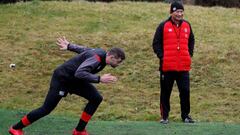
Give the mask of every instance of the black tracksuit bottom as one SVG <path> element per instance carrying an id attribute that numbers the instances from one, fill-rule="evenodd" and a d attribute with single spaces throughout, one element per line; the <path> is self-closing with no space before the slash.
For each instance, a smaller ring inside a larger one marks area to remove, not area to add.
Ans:
<path id="1" fill-rule="evenodd" d="M 178 87 L 179 93 L 181 109 L 181 117 L 183 120 L 187 117 L 190 112 L 190 85 L 189 72 L 176 72 L 174 71 L 170 72 L 166 72 L 160 71 L 160 83 L 161 87 L 160 102 L 160 107 L 161 115 L 163 119 L 167 119 L 169 115 L 170 109 L 170 97 L 172 90 L 174 82 L 175 80 L 176 82 Z"/>
<path id="2" fill-rule="evenodd" d="M 30 124 L 47 115 L 56 107 L 60 100 L 68 94 L 68 92 L 81 96 L 88 100 L 88 102 L 85 108 L 82 116 L 76 129 L 80 131 L 85 129 L 85 127 L 88 121 L 97 109 L 103 98 L 97 90 L 93 85 L 87 82 L 80 81 L 69 84 L 70 87 L 63 86 L 63 83 L 60 82 L 57 75 L 53 74 L 53 75 L 48 93 L 42 106 L 32 111 L 26 115 L 27 118 Z M 23 119 L 12 128 L 19 129 L 20 129 L 27 126 L 23 124 Z"/>

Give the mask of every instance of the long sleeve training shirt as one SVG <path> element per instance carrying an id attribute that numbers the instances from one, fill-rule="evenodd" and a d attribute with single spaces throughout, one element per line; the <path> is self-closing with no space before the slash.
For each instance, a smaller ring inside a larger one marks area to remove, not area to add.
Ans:
<path id="1" fill-rule="evenodd" d="M 71 81 L 83 81 L 91 83 L 99 83 L 100 81 L 100 76 L 96 75 L 96 73 L 97 73 L 103 69 L 106 65 L 105 58 L 106 60 L 106 51 L 100 48 L 92 49 L 94 48 L 87 48 L 82 46 L 72 45 L 74 44 L 69 44 L 68 46 L 68 50 L 78 53 L 79 54 L 70 59 L 55 69 L 54 73 L 58 76 L 59 80 L 64 83 L 67 83 Z"/>

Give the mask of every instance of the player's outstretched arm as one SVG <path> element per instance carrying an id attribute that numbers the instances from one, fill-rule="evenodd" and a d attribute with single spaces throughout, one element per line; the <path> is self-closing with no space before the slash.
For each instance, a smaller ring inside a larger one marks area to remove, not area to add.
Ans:
<path id="1" fill-rule="evenodd" d="M 57 38 L 57 40 L 56 44 L 59 46 L 60 50 L 67 50 L 68 48 L 68 46 L 70 42 L 63 36 L 64 37 Z"/>
<path id="2" fill-rule="evenodd" d="M 67 50 L 78 53 L 79 54 L 83 52 L 88 49 L 92 49 L 90 48 L 88 48 L 82 45 L 71 44 L 64 36 L 59 38 L 58 37 L 56 44 L 59 46 L 60 50 Z"/>

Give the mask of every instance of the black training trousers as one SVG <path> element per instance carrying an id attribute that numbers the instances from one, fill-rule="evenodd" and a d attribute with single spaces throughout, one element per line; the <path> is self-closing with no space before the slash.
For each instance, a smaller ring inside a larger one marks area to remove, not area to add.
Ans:
<path id="1" fill-rule="evenodd" d="M 95 87 L 91 84 L 87 82 L 81 81 L 75 82 L 71 84 L 70 83 L 71 87 L 66 87 L 64 83 L 60 82 L 57 75 L 54 74 L 51 81 L 49 90 L 44 102 L 42 106 L 41 107 L 30 112 L 27 116 L 28 120 L 32 123 L 37 120 L 49 114 L 57 105 L 62 98 L 62 97 L 66 96 L 68 92 L 81 96 L 88 100 L 88 102 L 84 110 L 84 111 L 90 115 L 93 115 L 94 113 L 97 109 L 103 98 L 102 97 Z"/>
<path id="2" fill-rule="evenodd" d="M 174 72 L 176 71 L 169 72 L 165 72 L 161 71 L 160 74 L 161 96 L 160 94 L 160 107 L 161 115 L 163 119 L 167 119 L 169 115 L 170 109 L 170 97 L 172 90 L 174 82 L 175 80 L 176 82 L 178 87 L 180 100 L 181 110 L 181 115 L 182 119 L 185 119 L 188 115 L 190 112 L 190 85 L 189 72 Z"/>

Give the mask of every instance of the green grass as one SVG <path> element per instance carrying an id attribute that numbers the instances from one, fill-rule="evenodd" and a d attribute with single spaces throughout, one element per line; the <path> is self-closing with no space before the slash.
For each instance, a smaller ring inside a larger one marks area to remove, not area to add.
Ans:
<path id="1" fill-rule="evenodd" d="M 203 122 L 192 124 L 186 124 L 179 122 L 171 122 L 167 125 L 163 125 L 157 122 L 153 122 L 139 121 L 135 122 L 131 121 L 91 121 L 87 128 L 91 135 L 164 135 L 207 135 L 237 135 L 240 131 L 240 124 L 213 123 L 207 123 Z M 42 119 L 37 122 L 32 124 L 31 126 L 24 129 L 26 135 L 43 135 L 41 134 L 48 135 L 62 135 L 71 134 L 72 130 L 76 125 L 78 121 L 78 117 L 71 117 L 55 116 L 51 115 Z M 0 122 L 1 122 L 0 129 L 0 134 L 7 134 L 7 131 L 10 125 L 17 121 L 15 120 L 20 118 L 26 113 L 21 111 L 16 111 L 2 110 L 1 108 L 0 113 L 1 117 Z"/>
<path id="2" fill-rule="evenodd" d="M 0 77 L 0 108 L 13 110 L 18 109 L 29 111 L 38 107 L 42 104 L 48 89 L 49 82 L 53 70 L 60 64 L 74 55 L 73 53 L 60 51 L 55 44 L 56 38 L 64 34 L 71 42 L 84 44 L 90 47 L 102 47 L 106 49 L 114 46 L 118 46 L 124 48 L 127 54 L 127 58 L 123 65 L 116 69 L 106 68 L 101 74 L 109 72 L 119 77 L 119 81 L 114 85 L 96 85 L 105 99 L 94 116 L 93 120 L 108 120 L 155 121 L 159 120 L 159 83 L 158 60 L 153 51 L 151 45 L 153 36 L 156 28 L 160 22 L 168 17 L 169 13 L 169 5 L 162 3 L 132 2 L 97 3 L 83 2 L 46 2 L 34 1 L 34 2 L 0 5 Z M 240 28 L 240 10 L 233 8 L 188 6 L 186 4 L 185 9 L 185 17 L 192 25 L 196 39 L 195 51 L 191 73 L 191 114 L 193 118 L 199 121 L 221 122 L 234 123 L 240 123 L 240 101 L 240 73 L 239 60 L 240 52 L 239 42 Z M 56 114 L 70 116 L 78 116 L 87 101 L 74 95 L 73 95 L 63 99 L 54 112 Z M 178 91 L 175 85 L 171 98 L 171 104 L 170 121 L 180 121 L 180 111 Z M 10 63 L 15 63 L 17 67 L 13 70 L 8 67 Z"/>

